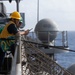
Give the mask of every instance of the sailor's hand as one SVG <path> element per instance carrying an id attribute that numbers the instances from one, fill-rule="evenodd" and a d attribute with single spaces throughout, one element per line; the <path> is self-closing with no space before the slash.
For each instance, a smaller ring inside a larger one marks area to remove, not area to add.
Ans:
<path id="1" fill-rule="evenodd" d="M 29 29 L 25 31 L 25 35 L 27 35 L 29 33 Z"/>

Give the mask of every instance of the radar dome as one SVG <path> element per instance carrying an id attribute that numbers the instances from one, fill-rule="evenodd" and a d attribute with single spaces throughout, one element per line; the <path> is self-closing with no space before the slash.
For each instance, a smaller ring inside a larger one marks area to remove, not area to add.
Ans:
<path id="1" fill-rule="evenodd" d="M 66 69 L 70 72 L 71 73 L 73 74 L 71 75 L 75 75 L 75 64 L 72 65 Z M 63 74 L 66 75 L 66 73 Z"/>
<path id="2" fill-rule="evenodd" d="M 57 30 L 57 25 L 54 21 L 47 19 L 43 19 L 41 20 L 37 23 L 35 28 L 35 32 L 40 41 L 44 42 L 42 43 L 47 43 L 48 41 L 52 42 L 56 37 L 58 29 Z"/>

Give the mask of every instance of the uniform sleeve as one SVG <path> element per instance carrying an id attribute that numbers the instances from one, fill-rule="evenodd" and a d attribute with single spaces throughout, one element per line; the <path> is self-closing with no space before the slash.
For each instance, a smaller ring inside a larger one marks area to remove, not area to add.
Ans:
<path id="1" fill-rule="evenodd" d="M 18 31 L 14 24 L 10 24 L 12 25 L 9 25 L 7 29 L 9 33 L 10 33 L 13 34 L 11 33 L 16 34 Z"/>

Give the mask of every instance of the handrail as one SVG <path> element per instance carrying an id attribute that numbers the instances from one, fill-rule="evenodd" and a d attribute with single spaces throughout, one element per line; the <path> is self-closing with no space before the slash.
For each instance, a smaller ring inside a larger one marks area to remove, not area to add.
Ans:
<path id="1" fill-rule="evenodd" d="M 22 46 L 21 41 L 21 35 L 19 35 L 18 40 L 18 49 L 17 54 L 18 52 L 17 57 L 17 63 L 16 61 L 17 64 L 16 75 L 22 75 L 21 72 L 22 74 L 21 69 L 21 44 Z"/>
<path id="2" fill-rule="evenodd" d="M 12 67 L 13 65 L 11 72 L 11 74 L 9 75 L 65 75 L 63 74 L 69 75 L 73 75 L 68 71 L 66 70 L 58 64 L 47 55 L 43 52 L 37 47 L 36 48 L 36 44 L 31 42 L 27 42 L 29 41 L 27 39 L 23 39 L 23 41 L 20 36 L 19 41 L 16 47 L 15 56 L 14 57 Z M 23 64 L 21 65 L 22 62 L 21 57 L 23 57 L 23 55 L 21 54 L 20 54 L 23 48 L 24 52 L 25 50 L 24 54 L 26 57 L 27 58 L 24 57 L 24 59 L 26 59 L 25 63 L 27 64 Z M 17 54 L 18 52 L 19 50 L 19 55 Z M 17 57 L 19 57 L 18 59 L 17 61 Z M 26 69 L 21 69 L 24 68 Z M 21 70 L 18 70 L 19 69 Z M 23 74 L 24 73 L 26 74 Z"/>
<path id="3" fill-rule="evenodd" d="M 16 39 L 17 45 L 16 46 L 15 53 L 12 64 L 11 74 L 9 75 L 21 75 L 21 37 L 20 35 L 17 39 L 16 37 L 17 41 Z"/>
<path id="4" fill-rule="evenodd" d="M 13 75 L 14 72 L 14 75 L 16 75 L 16 67 L 17 55 L 18 51 L 17 53 L 18 47 L 17 45 L 16 47 L 14 57 L 12 63 L 12 67 L 10 75 Z"/>

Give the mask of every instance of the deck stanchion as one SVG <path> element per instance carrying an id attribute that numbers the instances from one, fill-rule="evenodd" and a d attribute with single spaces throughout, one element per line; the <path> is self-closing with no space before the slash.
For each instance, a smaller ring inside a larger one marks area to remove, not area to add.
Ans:
<path id="1" fill-rule="evenodd" d="M 21 72 L 21 35 L 19 35 L 18 41 L 17 45 L 18 43 L 18 47 L 17 54 L 18 52 L 17 57 L 17 68 L 16 75 L 22 75 Z"/>

